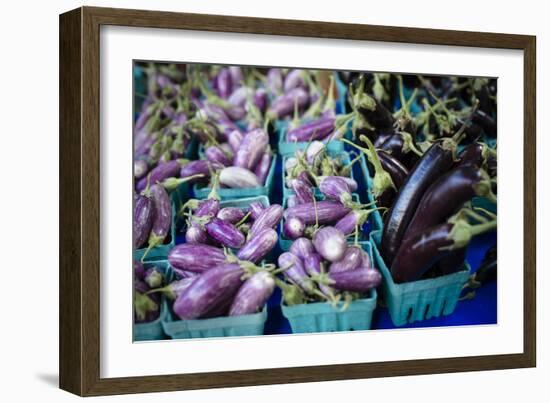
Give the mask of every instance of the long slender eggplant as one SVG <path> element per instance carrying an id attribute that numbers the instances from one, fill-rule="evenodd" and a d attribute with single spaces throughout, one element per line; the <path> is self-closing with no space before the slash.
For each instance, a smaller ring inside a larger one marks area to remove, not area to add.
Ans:
<path id="1" fill-rule="evenodd" d="M 265 208 L 262 203 L 258 202 L 253 202 L 249 204 L 249 209 L 250 215 L 253 220 L 256 220 Z"/>
<path id="2" fill-rule="evenodd" d="M 243 138 L 238 149 L 235 153 L 233 160 L 233 165 L 237 167 L 245 168 L 249 170 L 253 170 L 261 159 L 269 142 L 269 135 L 262 129 L 256 129 L 247 133 Z"/>
<path id="3" fill-rule="evenodd" d="M 302 260 L 297 256 L 290 252 L 284 252 L 279 256 L 278 260 L 278 264 L 281 269 L 284 269 L 284 275 L 306 292 L 311 293 L 314 288 L 314 284 L 307 274 L 304 268 Z"/>
<path id="4" fill-rule="evenodd" d="M 205 226 L 206 231 L 211 238 L 220 244 L 225 247 L 232 248 L 239 248 L 245 243 L 245 238 L 243 234 L 232 224 L 216 217 L 213 217 Z"/>
<path id="5" fill-rule="evenodd" d="M 237 257 L 241 260 L 250 261 L 254 263 L 260 262 L 275 246 L 278 240 L 278 236 L 276 231 L 270 228 L 264 228 L 247 241 L 237 254 Z"/>
<path id="6" fill-rule="evenodd" d="M 348 213 L 350 209 L 338 202 L 334 201 L 322 200 L 324 201 L 317 201 L 313 203 L 308 203 L 300 204 L 291 208 L 286 208 L 284 215 L 285 218 L 296 217 L 302 220 L 307 225 L 315 224 L 317 222 L 320 224 L 328 224 L 336 221 Z"/>
<path id="7" fill-rule="evenodd" d="M 220 171 L 220 183 L 231 188 L 243 188 L 258 187 L 262 186 L 256 175 L 251 171 L 245 168 L 235 166 L 231 166 L 225 168 Z"/>
<path id="8" fill-rule="evenodd" d="M 362 264 L 363 250 L 358 246 L 349 246 L 346 250 L 342 259 L 333 263 L 329 267 L 329 272 L 334 273 L 351 270 L 357 269 Z"/>
<path id="9" fill-rule="evenodd" d="M 289 252 L 290 252 L 304 261 L 309 255 L 315 252 L 315 249 L 311 240 L 304 237 L 302 237 L 295 240 L 290 247 Z"/>
<path id="10" fill-rule="evenodd" d="M 306 203 L 312 203 L 314 200 L 314 196 L 313 191 L 310 185 L 299 179 L 292 179 L 290 182 L 290 186 L 296 196 L 297 201 L 301 204 Z"/>
<path id="11" fill-rule="evenodd" d="M 271 295 L 272 295 L 275 288 L 275 282 L 272 275 L 266 271 L 259 271 L 246 280 L 242 286 L 239 289 L 233 301 L 229 310 L 229 316 L 235 316 L 255 313 L 262 309 Z"/>
<path id="12" fill-rule="evenodd" d="M 200 273 L 204 272 L 226 261 L 226 257 L 222 249 L 212 246 L 200 244 L 181 244 L 176 246 L 168 253 L 168 261 L 171 266 L 184 270 Z"/>
<path id="13" fill-rule="evenodd" d="M 152 248 L 162 244 L 167 237 L 171 228 L 172 220 L 172 208 L 169 195 L 163 186 L 158 184 L 154 184 L 148 189 L 153 202 L 154 216 L 148 240 L 148 247 L 144 254 L 142 259 L 144 259 Z"/>
<path id="14" fill-rule="evenodd" d="M 172 177 L 176 177 L 180 176 L 180 170 L 182 167 L 182 161 L 178 160 L 175 160 L 164 163 L 161 163 L 151 170 L 148 175 L 140 179 L 136 185 L 136 190 L 139 192 L 143 191 L 147 186 L 148 184 L 152 185 L 156 183 L 161 182 L 168 178 Z"/>
<path id="15" fill-rule="evenodd" d="M 417 232 L 442 222 L 458 210 L 466 202 L 475 196 L 487 196 L 491 195 L 491 183 L 489 177 L 485 172 L 474 165 L 463 165 L 453 170 L 442 176 L 431 185 L 425 192 L 417 207 L 415 212 L 405 232 L 404 238 L 414 235 Z"/>
<path id="16" fill-rule="evenodd" d="M 257 164 L 254 170 L 255 175 L 257 176 L 258 180 L 261 185 L 265 185 L 267 177 L 271 168 L 272 162 L 273 157 L 271 151 L 265 151 L 260 160 Z"/>
<path id="17" fill-rule="evenodd" d="M 343 291 L 365 292 L 380 285 L 382 277 L 379 271 L 373 268 L 358 268 L 354 270 L 342 271 L 333 273 L 329 271 L 329 279 L 330 286 Z"/>
<path id="18" fill-rule="evenodd" d="M 153 224 L 154 216 L 155 212 L 153 198 L 143 195 L 139 195 L 135 202 L 133 220 L 134 242 L 134 248 L 140 248 L 146 242 Z"/>
<path id="19" fill-rule="evenodd" d="M 269 107 L 266 113 L 266 117 L 269 119 L 281 119 L 291 114 L 294 110 L 295 104 L 301 109 L 305 108 L 309 102 L 309 94 L 302 87 L 297 87 L 276 98 Z"/>
<path id="20" fill-rule="evenodd" d="M 255 220 L 250 229 L 249 234 L 249 238 L 253 237 L 261 231 L 266 228 L 273 228 L 278 225 L 283 215 L 283 207 L 277 204 L 273 204 L 263 210 Z"/>
<path id="21" fill-rule="evenodd" d="M 240 208 L 236 207 L 225 207 L 221 208 L 217 214 L 217 218 L 221 219 L 232 224 L 236 224 L 243 219 L 245 215 L 244 211 Z"/>

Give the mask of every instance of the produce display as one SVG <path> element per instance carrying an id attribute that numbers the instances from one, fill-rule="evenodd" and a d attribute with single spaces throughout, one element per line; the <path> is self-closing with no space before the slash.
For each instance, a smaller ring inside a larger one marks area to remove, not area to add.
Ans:
<path id="1" fill-rule="evenodd" d="M 393 327 L 496 323 L 496 307 L 497 79 L 423 75 L 146 62 L 134 62 L 134 194 L 133 198 L 134 294 L 134 338 L 138 340 L 362 330 Z M 483 313 L 472 304 L 477 298 L 489 301 Z"/>

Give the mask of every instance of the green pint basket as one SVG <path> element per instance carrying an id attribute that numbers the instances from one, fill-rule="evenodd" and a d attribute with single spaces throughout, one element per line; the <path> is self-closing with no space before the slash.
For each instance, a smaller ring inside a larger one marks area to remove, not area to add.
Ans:
<path id="1" fill-rule="evenodd" d="M 381 239 L 381 231 L 371 232 L 371 242 L 373 249 L 374 260 L 383 277 L 381 288 L 381 294 L 387 305 L 393 322 L 397 327 L 405 324 L 450 314 L 455 310 L 463 286 L 467 281 L 470 274 L 470 267 L 465 261 L 464 270 L 435 278 L 421 280 L 399 284 L 394 282 L 390 272 L 379 252 L 379 247 Z"/>

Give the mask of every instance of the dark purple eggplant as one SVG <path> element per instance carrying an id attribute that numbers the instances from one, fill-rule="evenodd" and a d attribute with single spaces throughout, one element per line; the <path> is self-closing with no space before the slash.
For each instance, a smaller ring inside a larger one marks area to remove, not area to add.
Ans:
<path id="1" fill-rule="evenodd" d="M 472 119 L 474 123 L 476 123 L 481 126 L 486 134 L 490 137 L 496 137 L 497 131 L 497 125 L 495 120 L 490 116 L 486 113 L 481 110 L 477 110 L 474 114 Z"/>
<path id="2" fill-rule="evenodd" d="M 180 176 L 180 170 L 182 167 L 182 162 L 179 160 L 174 160 L 165 163 L 161 163 L 151 170 L 147 176 L 140 179 L 136 185 L 136 190 L 139 192 L 143 191 L 147 186 L 148 184 L 152 185 L 163 181 L 168 178 Z"/>
<path id="3" fill-rule="evenodd" d="M 341 218 L 351 210 L 338 202 L 334 201 L 322 200 L 324 201 L 317 201 L 313 203 L 308 203 L 300 204 L 291 208 L 286 208 L 284 215 L 285 218 L 296 217 L 300 219 L 307 225 L 318 223 L 319 224 L 329 224 L 334 222 Z"/>
<path id="4" fill-rule="evenodd" d="M 451 251 L 448 255 L 440 259 L 438 263 L 437 262 L 437 267 L 442 275 L 445 275 L 457 272 L 464 268 L 464 263 L 466 260 L 466 248 L 463 248 Z"/>
<path id="5" fill-rule="evenodd" d="M 456 143 L 450 139 L 435 142 L 424 154 L 409 175 L 405 183 L 399 191 L 395 201 L 385 220 L 381 245 L 381 252 L 387 264 L 391 265 L 411 220 L 427 188 L 450 169 L 453 163 L 456 147 Z"/>
<path id="6" fill-rule="evenodd" d="M 277 204 L 273 204 L 263 210 L 254 221 L 251 228 L 249 232 L 249 238 L 253 238 L 257 234 L 266 228 L 273 228 L 278 225 L 283 215 L 283 207 Z"/>
<path id="7" fill-rule="evenodd" d="M 329 267 L 329 273 L 335 273 L 344 271 L 353 270 L 359 268 L 362 262 L 363 254 L 363 250 L 358 246 L 348 246 L 341 260 L 332 263 Z"/>
<path id="8" fill-rule="evenodd" d="M 265 228 L 249 239 L 236 255 L 241 260 L 250 261 L 254 263 L 260 262 L 275 246 L 278 240 L 278 236 L 276 231 L 270 228 Z"/>
<path id="9" fill-rule="evenodd" d="M 178 297 L 175 301 L 173 307 L 174 312 L 180 319 L 196 319 L 204 316 L 214 307 L 221 305 L 226 301 L 232 299 L 238 291 L 242 284 L 243 269 L 237 264 L 221 264 L 205 272 L 196 278 Z"/>
<path id="10" fill-rule="evenodd" d="M 459 155 L 459 161 L 454 166 L 460 166 L 469 164 L 473 164 L 479 168 L 484 167 L 490 155 L 489 149 L 485 143 L 477 142 L 469 145 L 465 147 Z"/>
<path id="11" fill-rule="evenodd" d="M 299 179 L 292 179 L 290 182 L 290 187 L 293 191 L 299 204 L 308 203 L 313 203 L 314 197 L 313 191 L 310 185 Z"/>
<path id="12" fill-rule="evenodd" d="M 328 274 L 330 286 L 342 291 L 367 292 L 367 291 L 380 285 L 382 277 L 379 271 L 373 268 L 359 268 L 354 270 L 342 271 Z"/>
<path id="13" fill-rule="evenodd" d="M 415 211 L 405 232 L 404 238 L 405 238 L 434 225 L 441 223 L 463 206 L 464 203 L 470 200 L 475 196 L 487 196 L 491 195 L 491 186 L 490 179 L 486 173 L 474 165 L 465 165 L 454 169 L 442 176 L 437 180 L 426 190 Z"/>
<path id="14" fill-rule="evenodd" d="M 251 314 L 255 313 L 261 310 L 275 289 L 275 282 L 272 275 L 266 271 L 259 271 L 246 280 L 242 286 L 239 289 L 235 297 L 229 310 L 229 316 L 233 316 Z"/>
<path id="15" fill-rule="evenodd" d="M 309 293 L 313 292 L 314 288 L 314 284 L 305 271 L 302 260 L 297 256 L 289 252 L 284 252 L 279 256 L 278 261 L 278 266 L 284 271 L 284 275 L 294 283 L 299 286 L 302 290 Z"/>
<path id="16" fill-rule="evenodd" d="M 232 224 L 236 224 L 237 223 L 243 219 L 245 215 L 244 211 L 240 208 L 236 207 L 223 207 L 217 214 L 217 218 L 221 219 Z"/>
<path id="17" fill-rule="evenodd" d="M 333 227 L 323 227 L 314 233 L 312 241 L 316 251 L 326 260 L 332 262 L 336 262 L 342 259 L 347 248 L 346 237 L 341 231 Z"/>
<path id="18" fill-rule="evenodd" d="M 303 236 L 306 227 L 302 220 L 296 217 L 290 217 L 284 221 L 283 230 L 283 234 L 285 238 L 294 240 Z"/>
<path id="19" fill-rule="evenodd" d="M 255 168 L 254 172 L 259 181 L 261 185 L 266 185 L 266 180 L 270 171 L 272 163 L 272 159 L 273 157 L 270 151 L 265 151 Z"/>
<path id="20" fill-rule="evenodd" d="M 290 252 L 301 259 L 303 262 L 306 258 L 306 257 L 313 253 L 315 253 L 315 249 L 311 240 L 304 237 L 302 237 L 295 240 L 290 247 L 289 252 Z"/>
<path id="21" fill-rule="evenodd" d="M 153 224 L 155 212 L 154 207 L 154 203 L 151 197 L 148 197 L 144 195 L 138 195 L 137 199 L 135 200 L 133 221 L 134 241 L 134 247 L 139 248 L 143 246 L 147 240 Z"/>
<path id="22" fill-rule="evenodd" d="M 245 243 L 245 238 L 243 234 L 232 224 L 216 217 L 213 217 L 205 226 L 206 231 L 211 238 L 218 243 L 225 247 L 232 248 L 239 248 Z"/>
<path id="23" fill-rule="evenodd" d="M 417 232 L 406 238 L 401 244 L 394 260 L 391 266 L 391 271 L 392 277 L 396 283 L 401 283 L 413 281 L 420 279 L 424 274 L 428 270 L 444 257 L 448 256 L 451 251 L 464 248 L 470 241 L 472 237 L 482 233 L 496 228 L 496 219 L 495 221 L 474 225 L 469 224 L 465 219 L 459 219 L 452 222 L 447 222 L 433 226 L 422 231 Z"/>
<path id="24" fill-rule="evenodd" d="M 175 268 L 200 273 L 204 272 L 226 261 L 226 257 L 223 250 L 213 246 L 198 244 L 180 244 L 171 249 L 168 255 L 168 262 Z"/>

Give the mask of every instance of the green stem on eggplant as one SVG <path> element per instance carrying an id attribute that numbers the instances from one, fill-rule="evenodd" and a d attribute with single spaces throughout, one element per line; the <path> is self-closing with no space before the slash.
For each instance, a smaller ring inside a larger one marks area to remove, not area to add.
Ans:
<path id="1" fill-rule="evenodd" d="M 330 75 L 329 81 L 329 86 L 327 95 L 323 109 L 323 111 L 326 111 L 335 110 L 336 104 L 334 96 L 334 80 L 335 82 L 333 75 Z"/>
<path id="2" fill-rule="evenodd" d="M 447 238 L 452 241 L 452 245 L 448 247 L 442 248 L 442 250 L 452 250 L 465 248 L 473 237 L 497 228 L 497 222 L 496 220 L 484 223 L 473 225 L 462 219 L 455 222 Z"/>
<path id="3" fill-rule="evenodd" d="M 139 320 L 144 320 L 148 312 L 154 311 L 158 310 L 158 306 L 151 298 L 144 294 L 134 291 L 134 308 L 136 315 Z"/>
<path id="4" fill-rule="evenodd" d="M 219 174 L 217 173 L 211 172 L 212 178 L 212 183 L 211 190 L 208 195 L 207 199 L 215 199 L 219 201 L 221 199 L 218 193 L 219 181 Z"/>
<path id="5" fill-rule="evenodd" d="M 178 186 L 191 180 L 200 178 L 204 178 L 206 176 L 203 174 L 196 174 L 183 178 L 174 178 L 176 177 L 167 178 L 162 182 L 162 186 L 169 192 L 171 192 L 177 188 Z"/>
<path id="6" fill-rule="evenodd" d="M 244 223 L 248 219 L 251 214 L 250 210 L 249 212 L 246 213 L 241 220 L 236 223 L 235 226 L 238 227 Z"/>
<path id="7" fill-rule="evenodd" d="M 399 132 L 399 133 L 403 139 L 403 151 L 404 153 L 408 153 L 409 151 L 413 151 L 412 152 L 420 157 L 424 154 L 420 151 L 414 144 L 413 136 L 409 133 L 402 131 L 404 132 Z"/>

